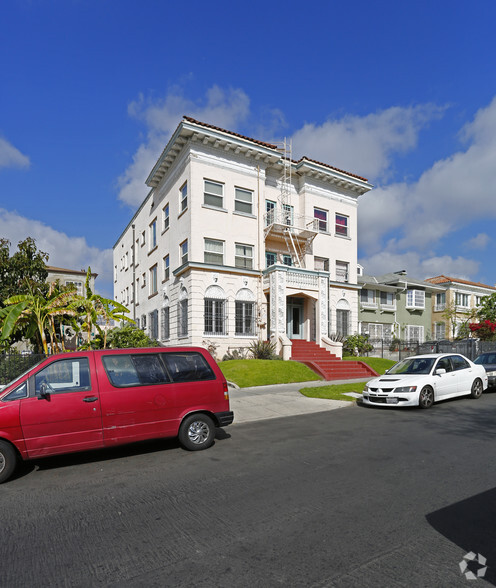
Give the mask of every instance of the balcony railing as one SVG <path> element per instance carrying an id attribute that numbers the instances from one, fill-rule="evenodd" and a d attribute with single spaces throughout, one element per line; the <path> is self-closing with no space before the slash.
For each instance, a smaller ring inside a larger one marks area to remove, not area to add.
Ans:
<path id="1" fill-rule="evenodd" d="M 288 228 L 311 231 L 317 233 L 319 228 L 319 220 L 311 217 L 307 217 L 303 215 L 291 213 L 290 212 L 277 210 L 278 211 L 270 211 L 264 215 L 264 225 L 266 229 L 274 225 L 278 225 L 282 228 Z"/>

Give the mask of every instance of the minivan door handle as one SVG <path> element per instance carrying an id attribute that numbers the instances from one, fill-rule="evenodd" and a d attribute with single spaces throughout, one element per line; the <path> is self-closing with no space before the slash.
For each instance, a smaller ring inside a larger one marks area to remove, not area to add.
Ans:
<path id="1" fill-rule="evenodd" d="M 94 396 L 89 397 L 91 396 L 83 398 L 84 403 L 85 402 L 94 402 L 98 400 L 98 397 Z"/>

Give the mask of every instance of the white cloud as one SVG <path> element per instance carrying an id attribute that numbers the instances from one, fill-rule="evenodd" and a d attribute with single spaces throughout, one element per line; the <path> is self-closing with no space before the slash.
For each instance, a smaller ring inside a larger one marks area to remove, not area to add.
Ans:
<path id="1" fill-rule="evenodd" d="M 5 139 L 0 137 L 0 168 L 16 167 L 23 168 L 29 167 L 30 163 L 29 157 L 21 153 L 21 152 Z"/>
<path id="2" fill-rule="evenodd" d="M 93 272 L 99 273 L 95 285 L 96 291 L 107 297 L 113 298 L 112 249 L 102 250 L 88 245 L 84 237 L 71 237 L 50 227 L 42 222 L 24 217 L 15 212 L 8 211 L 0 208 L 0 234 L 11 242 L 11 252 L 16 251 L 18 243 L 29 236 L 35 239 L 38 250 L 49 253 L 48 265 L 76 270 L 86 270 L 89 265 Z"/>
<path id="3" fill-rule="evenodd" d="M 333 165 L 344 170 L 375 179 L 386 176 L 389 171 L 394 155 L 407 152 L 416 147 L 419 132 L 433 120 L 442 116 L 445 109 L 431 104 L 409 107 L 394 107 L 364 116 L 347 115 L 339 119 L 331 119 L 320 125 L 308 123 L 293 134 L 293 150 L 297 157 L 307 156 Z"/>
<path id="4" fill-rule="evenodd" d="M 443 240 L 444 246 L 449 235 L 478 219 L 487 220 L 496 217 L 496 200 L 493 187 L 496 156 L 496 97 L 487 107 L 479 110 L 471 123 L 465 126 L 461 134 L 466 144 L 466 150 L 457 152 L 445 159 L 437 162 L 422 174 L 418 181 L 409 184 L 405 183 L 392 184 L 374 190 L 359 199 L 359 246 L 373 258 L 374 253 L 382 252 L 384 240 L 395 234 L 394 251 L 399 254 L 412 250 L 426 256 Z M 459 277 L 476 274 L 475 261 L 449 258 L 445 261 L 449 267 L 440 268 L 444 274 L 450 271 Z M 471 246 L 481 249 L 488 244 L 488 237 L 481 234 L 471 241 Z"/>
<path id="5" fill-rule="evenodd" d="M 205 98 L 196 102 L 186 98 L 179 87 L 175 87 L 163 98 L 158 99 L 146 98 L 142 95 L 135 101 L 129 104 L 128 113 L 145 123 L 147 127 L 147 137 L 145 142 L 141 144 L 133 157 L 133 161 L 118 180 L 119 199 L 133 208 L 140 205 L 149 190 L 144 183 L 164 147 L 184 115 L 230 130 L 235 130 L 249 115 L 249 98 L 243 90 L 231 88 L 226 90 L 215 85 L 207 90 Z"/>
<path id="6" fill-rule="evenodd" d="M 480 233 L 464 243 L 464 246 L 470 249 L 481 250 L 485 250 L 492 239 L 486 234 L 484 233 Z"/>

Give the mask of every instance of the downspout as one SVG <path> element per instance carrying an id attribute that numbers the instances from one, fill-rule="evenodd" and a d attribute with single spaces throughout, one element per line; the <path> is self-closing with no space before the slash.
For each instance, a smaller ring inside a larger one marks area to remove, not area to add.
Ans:
<path id="1" fill-rule="evenodd" d="M 136 272 L 135 267 L 136 267 L 135 260 L 135 226 L 136 225 L 132 224 L 132 258 L 133 268 L 132 289 L 133 311 L 133 320 L 136 321 L 136 281 L 135 276 Z"/>
<path id="2" fill-rule="evenodd" d="M 257 164 L 257 191 L 258 213 L 258 232 L 259 236 L 258 241 L 258 262 L 259 274 L 257 298 L 258 306 L 258 332 L 258 336 L 261 340 L 261 333 L 260 326 L 262 323 L 263 293 L 263 283 L 262 260 L 262 246 L 264 242 L 262 238 L 263 234 L 263 209 L 260 200 L 260 166 Z M 267 326 L 267 320 L 266 322 L 266 328 Z"/>

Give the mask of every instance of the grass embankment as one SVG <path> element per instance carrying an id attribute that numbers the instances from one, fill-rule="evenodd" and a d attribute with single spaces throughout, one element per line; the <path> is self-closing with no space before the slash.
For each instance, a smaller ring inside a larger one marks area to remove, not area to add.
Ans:
<path id="1" fill-rule="evenodd" d="M 219 366 L 227 380 L 235 383 L 241 387 L 246 387 L 287 383 L 312 381 L 321 379 L 317 374 L 301 363 L 294 361 L 245 359 L 241 360 L 232 360 L 219 362 Z"/>
<path id="2" fill-rule="evenodd" d="M 359 382 L 357 383 L 350 383 L 335 385 L 322 386 L 311 388 L 304 388 L 300 389 L 300 393 L 307 397 L 337 400 L 354 401 L 354 397 L 345 395 L 345 393 L 350 392 L 362 393 L 365 382 Z M 344 357 L 343 360 L 349 360 L 362 361 L 367 364 L 379 374 L 384 374 L 386 370 L 393 366 L 397 362 L 390 360 L 381 358 L 369 357 Z"/>

